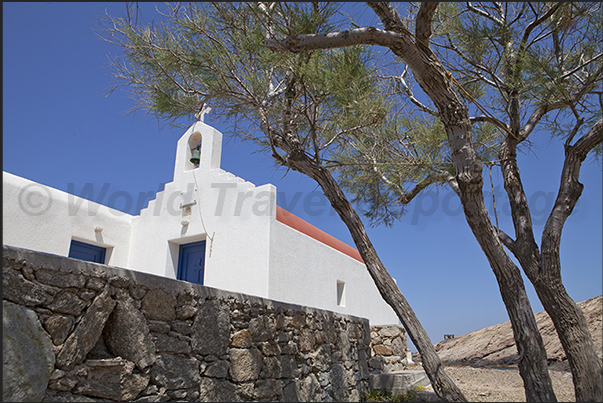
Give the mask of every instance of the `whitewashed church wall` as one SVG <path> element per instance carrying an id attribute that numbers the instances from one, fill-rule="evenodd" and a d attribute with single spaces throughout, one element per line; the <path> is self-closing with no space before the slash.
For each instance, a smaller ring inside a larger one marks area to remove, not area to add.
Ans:
<path id="1" fill-rule="evenodd" d="M 177 275 L 179 245 L 202 240 L 206 240 L 206 252 L 204 285 L 234 292 L 240 292 L 268 298 L 268 279 L 270 223 L 276 199 L 276 188 L 270 184 L 258 187 L 219 168 L 220 159 L 215 154 L 221 151 L 221 133 L 199 122 L 188 130 L 178 143 L 174 176 L 174 181 L 166 184 L 165 189 L 133 220 L 132 243 L 129 266 L 133 269 L 173 278 Z M 190 144 L 199 142 L 202 137 L 201 164 L 196 169 L 190 162 Z M 192 203 L 189 209 L 180 207 L 182 203 Z"/>
<path id="2" fill-rule="evenodd" d="M 3 171 L 3 244 L 64 256 L 68 256 L 72 239 L 107 248 L 105 264 L 127 268 L 132 216 L 128 214 L 33 181 Z"/>
<path id="3" fill-rule="evenodd" d="M 399 324 L 398 319 L 394 312 L 385 302 L 380 295 L 364 264 L 351 257 L 320 242 L 276 220 L 272 226 L 271 241 L 270 278 L 270 298 L 332 311 L 344 314 L 350 314 L 369 318 L 371 325 Z"/>

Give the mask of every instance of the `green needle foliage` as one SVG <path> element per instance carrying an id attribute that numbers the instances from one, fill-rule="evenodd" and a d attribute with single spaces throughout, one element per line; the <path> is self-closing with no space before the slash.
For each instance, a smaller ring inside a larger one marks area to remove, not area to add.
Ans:
<path id="1" fill-rule="evenodd" d="M 375 279 L 389 280 L 366 235 L 363 225 L 348 204 L 341 186 L 374 224 L 392 224 L 404 216 L 404 206 L 428 187 L 447 184 L 459 195 L 468 222 L 501 285 L 501 294 L 514 325 L 517 341 L 527 353 L 521 353 L 528 400 L 555 398 L 544 365 L 538 357 L 544 352 L 537 330 L 517 268 L 508 253 L 515 255 L 554 321 L 572 367 L 577 400 L 601 401 L 601 367 L 582 314 L 561 285 L 559 250 L 562 228 L 583 190 L 578 181 L 580 165 L 587 155 L 601 155 L 603 59 L 603 9 L 600 3 L 576 2 L 438 3 L 400 3 L 398 10 L 383 1 L 348 6 L 338 3 L 215 3 L 165 4 L 155 21 L 145 22 L 130 5 L 124 18 L 107 17 L 103 22 L 104 38 L 122 49 L 113 62 L 117 87 L 127 86 L 136 101 L 134 109 L 141 108 L 173 125 L 187 127 L 207 102 L 211 104 L 214 119 L 232 124 L 228 133 L 250 141 L 272 156 L 278 165 L 297 170 L 317 181 L 352 233 Z M 542 234 L 541 247 L 535 242 L 529 209 L 519 174 L 517 151 L 529 150 L 531 137 L 543 135 L 562 139 L 566 153 L 559 195 Z M 516 240 L 493 225 L 484 204 L 482 170 L 500 167 L 512 212 Z M 380 289 L 403 320 L 414 317 L 395 290 L 382 285 Z M 450 381 L 438 392 L 450 399 L 463 400 Z M 364 10 L 381 20 L 382 25 L 365 27 Z M 433 370 L 439 366 L 435 352 L 428 362 Z M 431 343 L 422 344 L 430 352 Z"/>
<path id="2" fill-rule="evenodd" d="M 139 23 L 132 7 L 125 18 L 107 17 L 103 23 L 104 39 L 119 45 L 123 54 L 113 59 L 116 87 L 127 86 L 137 102 L 134 109 L 141 108 L 175 126 L 187 126 L 204 104 L 211 101 L 213 117 L 232 124 L 232 134 L 260 145 L 284 162 L 289 157 L 271 143 L 263 129 L 273 128 L 291 134 L 310 156 L 332 171 L 373 224 L 392 224 L 403 216 L 405 205 L 428 186 L 445 184 L 454 175 L 445 131 L 430 101 L 413 95 L 420 90 L 403 64 L 394 62 L 391 56 L 365 45 L 297 52 L 276 52 L 265 44 L 270 39 L 332 32 L 347 23 L 338 3 L 191 3 L 187 5 L 166 5 L 157 22 Z M 488 165 L 497 164 L 498 147 L 509 131 L 519 136 L 517 121 L 525 120 L 540 107 L 553 110 L 542 119 L 549 134 L 566 138 L 576 128 L 572 137 L 584 132 L 601 116 L 601 93 L 588 92 L 577 97 L 582 87 L 593 87 L 592 80 L 600 80 L 601 48 L 596 36 L 602 28 L 600 6 L 578 3 L 527 3 L 463 5 L 459 3 L 441 3 L 433 19 L 433 47 L 458 84 L 457 92 L 481 120 L 474 124 L 472 133 L 477 154 Z M 523 38 L 532 21 L 554 7 L 554 13 L 533 27 L 530 37 Z M 516 112 L 508 109 L 512 98 L 520 104 Z"/>
<path id="3" fill-rule="evenodd" d="M 306 3 L 273 3 L 272 8 L 259 4 L 205 3 L 186 6 L 168 6 L 160 22 L 134 25 L 132 18 L 106 18 L 104 39 L 121 46 L 123 54 L 113 59 L 116 82 L 114 88 L 127 85 L 137 102 L 137 106 L 174 125 L 186 126 L 206 101 L 211 101 L 213 116 L 226 122 L 247 122 L 233 125 L 232 133 L 245 140 L 251 140 L 286 161 L 288 155 L 277 149 L 260 130 L 262 126 L 278 128 L 294 137 L 307 154 L 339 175 L 341 182 L 374 222 L 390 224 L 402 216 L 407 200 L 400 198 L 415 183 L 429 184 L 443 181 L 442 172 L 452 173 L 446 145 L 446 135 L 440 120 L 429 115 L 412 118 L 399 107 L 400 93 L 390 79 L 381 77 L 376 67 L 379 56 L 368 47 L 360 45 L 338 49 L 289 53 L 270 50 L 265 44 L 267 36 L 281 37 L 299 34 L 328 32 L 334 28 L 329 22 L 340 6 L 329 2 L 319 7 Z"/>

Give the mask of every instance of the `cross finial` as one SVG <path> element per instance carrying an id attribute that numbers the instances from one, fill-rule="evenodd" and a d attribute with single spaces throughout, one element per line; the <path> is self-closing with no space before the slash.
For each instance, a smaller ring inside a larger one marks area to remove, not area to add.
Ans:
<path id="1" fill-rule="evenodd" d="M 195 116 L 200 122 L 204 122 L 204 116 L 211 111 L 211 108 L 204 103 L 199 111 L 199 112 L 196 113 Z"/>

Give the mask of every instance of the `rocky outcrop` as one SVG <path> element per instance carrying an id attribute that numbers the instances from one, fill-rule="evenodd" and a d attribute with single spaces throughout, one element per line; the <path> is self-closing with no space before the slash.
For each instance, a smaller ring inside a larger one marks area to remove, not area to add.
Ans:
<path id="1" fill-rule="evenodd" d="M 482 329 L 439 342 L 435 346 L 443 363 L 447 365 L 497 366 L 517 365 L 518 357 L 510 322 L 500 324 Z M 546 348 L 549 368 L 557 370 L 569 370 L 568 362 L 551 320 L 545 311 L 534 314 Z M 603 351 L 602 333 L 603 309 L 603 296 L 599 296 L 577 303 L 583 311 L 600 358 Z"/>

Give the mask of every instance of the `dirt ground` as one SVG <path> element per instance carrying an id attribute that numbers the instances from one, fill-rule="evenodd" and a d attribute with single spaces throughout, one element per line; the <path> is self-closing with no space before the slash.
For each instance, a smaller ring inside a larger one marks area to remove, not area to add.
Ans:
<path id="1" fill-rule="evenodd" d="M 460 388 L 468 401 L 475 402 L 526 402 L 525 393 L 522 380 L 519 374 L 517 367 L 511 367 L 503 369 L 465 367 L 453 366 L 449 367 L 445 367 L 446 372 Z M 549 371 L 552 379 L 554 391 L 559 402 L 575 402 L 575 397 L 571 373 L 559 371 Z"/>

